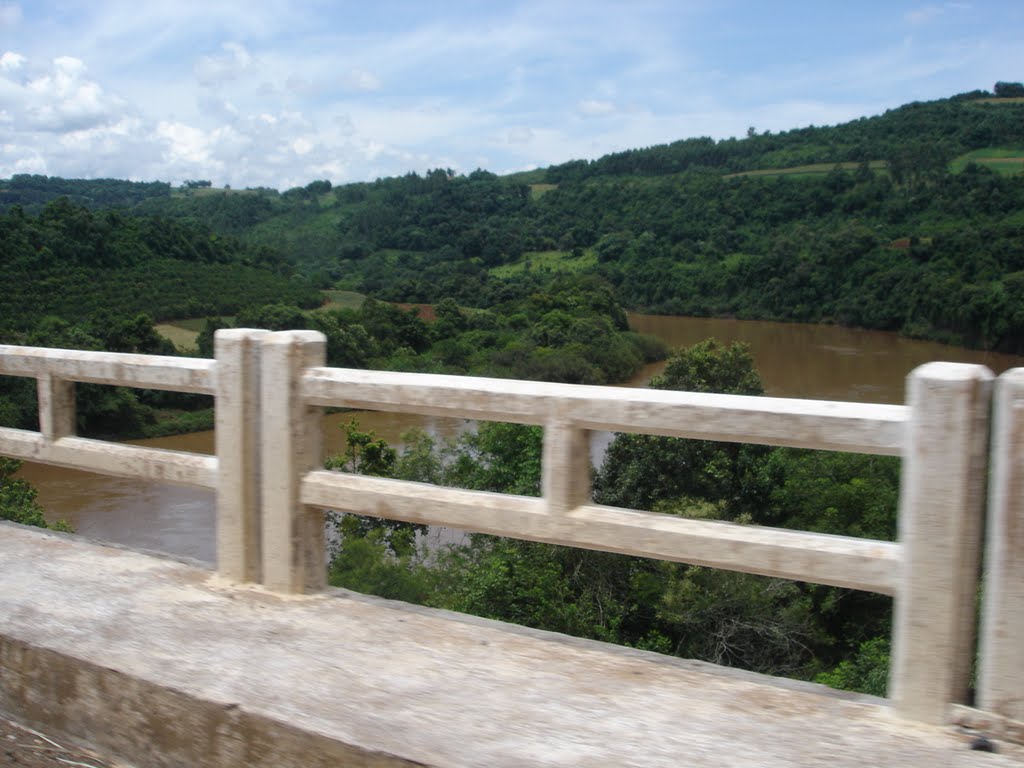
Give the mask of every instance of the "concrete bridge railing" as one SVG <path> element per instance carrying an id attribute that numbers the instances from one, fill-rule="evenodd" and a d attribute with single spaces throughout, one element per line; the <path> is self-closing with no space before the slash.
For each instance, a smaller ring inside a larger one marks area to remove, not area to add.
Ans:
<path id="1" fill-rule="evenodd" d="M 1007 372 L 996 383 L 995 412 L 991 411 L 992 374 L 982 366 L 931 362 L 909 376 L 906 405 L 881 405 L 553 384 L 521 381 L 327 368 L 323 335 L 306 331 L 276 333 L 237 329 L 217 332 L 214 360 L 0 346 L 0 373 L 38 379 L 40 431 L 0 428 L 0 455 L 122 476 L 147 478 L 217 490 L 217 569 L 233 581 L 259 582 L 279 592 L 315 591 L 325 586 L 324 508 L 879 592 L 895 597 L 890 693 L 895 712 L 908 718 L 939 723 L 967 699 L 976 644 L 976 614 L 987 489 L 989 498 L 977 704 L 984 713 L 1019 722 L 1024 715 L 1024 369 Z M 599 430 L 901 456 L 902 465 L 898 542 L 887 542 L 701 520 L 596 505 L 591 502 L 589 432 Z M 320 420 L 326 405 L 541 425 L 544 430 L 542 498 L 479 492 L 324 471 Z M 85 439 L 75 436 L 74 385 L 75 381 L 212 394 L 216 400 L 216 453 L 214 457 Z M 989 454 L 995 471 L 988 487 Z"/>

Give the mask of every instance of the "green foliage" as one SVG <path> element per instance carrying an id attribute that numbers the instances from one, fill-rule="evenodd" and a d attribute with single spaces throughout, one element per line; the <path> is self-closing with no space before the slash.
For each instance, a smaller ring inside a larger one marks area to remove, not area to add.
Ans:
<path id="1" fill-rule="evenodd" d="M 381 528 L 364 532 L 344 530 L 342 543 L 331 559 L 328 576 L 330 585 L 344 587 L 363 593 L 420 604 L 426 603 L 433 593 L 435 573 L 420 562 L 408 544 L 396 547 L 393 534 L 389 537 Z"/>
<path id="2" fill-rule="evenodd" d="M 666 564 L 663 569 L 669 571 L 665 589 L 658 602 L 658 616 L 668 636 L 676 638 L 674 652 L 682 656 L 779 675 L 806 678 L 816 669 L 818 654 L 827 649 L 829 642 L 817 618 L 811 597 L 797 583 L 707 568 Z"/>
<path id="3" fill-rule="evenodd" d="M 15 174 L 10 180 L 0 180 L 0 208 L 17 205 L 27 212 L 37 213 L 49 202 L 58 197 L 68 197 L 73 203 L 93 208 L 130 208 L 149 198 L 167 198 L 170 194 L 170 184 L 163 182 L 136 182 L 113 179 L 66 179 L 41 175 Z"/>
<path id="4" fill-rule="evenodd" d="M 662 373 L 651 379 L 650 388 L 697 392 L 712 392 L 742 395 L 763 395 L 763 385 L 757 372 L 748 345 L 736 343 L 726 347 L 712 337 L 675 354 L 669 358 Z"/>
<path id="5" fill-rule="evenodd" d="M 886 696 L 890 653 L 890 641 L 886 636 L 865 641 L 861 644 L 852 658 L 846 659 L 830 671 L 818 674 L 814 681 L 839 689 L 854 691 L 882 697 Z"/>
<path id="6" fill-rule="evenodd" d="M 763 496 L 759 491 L 759 468 L 766 451 L 761 447 L 635 434 L 620 434 L 615 437 L 607 450 L 604 463 L 594 479 L 595 499 L 602 503 L 637 509 L 650 509 L 684 499 L 699 498 L 722 503 L 721 512 L 728 519 L 735 519 L 759 506 Z M 652 388 L 748 395 L 760 395 L 764 390 L 746 345 L 734 344 L 726 348 L 713 338 L 671 355 L 663 373 L 651 381 Z M 675 505 L 684 510 L 689 504 Z"/>
<path id="7" fill-rule="evenodd" d="M 405 309 L 390 303 L 367 298 L 358 308 L 324 309 L 308 312 L 287 304 L 253 305 L 239 312 L 237 325 L 282 330 L 310 328 L 326 334 L 328 363 L 334 366 L 510 377 L 551 381 L 600 384 L 623 381 L 638 371 L 642 365 L 664 357 L 664 347 L 657 339 L 629 332 L 625 314 L 608 285 L 592 277 L 563 276 L 523 296 L 512 297 L 491 310 L 472 310 L 444 298 L 433 307 L 434 319 L 428 323 L 415 308 Z M 199 355 L 212 354 L 212 333 L 225 323 L 212 319 L 198 338 Z"/>
<path id="8" fill-rule="evenodd" d="M 330 457 L 325 462 L 325 468 L 335 470 L 374 476 L 389 477 L 394 475 L 398 453 L 383 440 L 377 438 L 373 433 L 360 430 L 357 420 L 353 419 L 343 425 L 346 441 L 345 449 L 342 454 Z"/>
<path id="9" fill-rule="evenodd" d="M 462 436 L 445 467 L 443 484 L 476 490 L 494 491 L 529 496 L 540 496 L 541 476 L 542 430 L 538 427 L 497 422 L 485 422 L 479 424 L 477 429 Z"/>
<path id="10" fill-rule="evenodd" d="M 215 313 L 233 314 L 241 307 L 274 299 L 304 306 L 316 306 L 321 299 L 308 283 L 283 271 L 274 254 L 212 233 L 200 226 L 152 217 L 142 218 L 111 211 L 96 213 L 74 205 L 66 198 L 58 198 L 43 209 L 38 217 L 29 216 L 16 207 L 0 217 L 0 243 L 3 247 L 8 288 L 0 313 L 0 328 L 28 329 L 50 314 L 71 322 L 93 322 L 96 332 L 106 333 L 101 314 L 109 311 L 121 317 L 144 313 L 158 320 Z"/>
<path id="11" fill-rule="evenodd" d="M 993 93 L 998 98 L 1017 98 L 1024 97 L 1024 85 L 1020 82 L 1010 82 L 1000 81 L 995 83 Z"/>
<path id="12" fill-rule="evenodd" d="M 454 549 L 441 555 L 437 587 L 428 604 L 435 606 L 552 631 L 616 642 L 627 606 L 613 581 L 619 575 L 614 556 L 548 545 L 491 537 L 474 537 L 472 545 Z"/>
<path id="13" fill-rule="evenodd" d="M 397 559 L 406 558 L 406 567 L 415 549 L 415 534 L 425 532 L 426 526 L 352 514 L 331 513 L 330 518 L 339 536 L 339 542 L 332 559 L 336 560 L 354 557 L 362 564 L 378 546 L 384 545 Z M 346 444 L 342 454 L 329 457 L 324 462 L 325 469 L 381 477 L 392 477 L 396 476 L 398 453 L 384 441 L 377 438 L 374 433 L 360 430 L 357 420 L 353 419 L 344 425 Z M 334 577 L 338 585 L 344 585 L 345 568 L 335 569 L 338 573 Z M 350 553 L 351 547 L 360 547 L 357 554 Z M 369 543 L 356 544 L 369 538 L 373 540 Z M 359 573 L 364 566 L 360 565 L 355 572 Z"/>
<path id="14" fill-rule="evenodd" d="M 899 460 L 891 457 L 786 449 L 777 449 L 769 453 L 759 468 L 761 485 L 769 486 L 768 501 L 758 516 L 759 522 L 779 527 L 884 540 L 895 540 L 899 479 Z"/>
<path id="15" fill-rule="evenodd" d="M 51 524 L 46 521 L 42 509 L 36 500 L 38 492 L 26 481 L 13 478 L 21 465 L 20 461 L 7 458 L 0 458 L 0 519 L 37 527 L 70 532 L 71 529 L 66 522 L 61 521 Z"/>

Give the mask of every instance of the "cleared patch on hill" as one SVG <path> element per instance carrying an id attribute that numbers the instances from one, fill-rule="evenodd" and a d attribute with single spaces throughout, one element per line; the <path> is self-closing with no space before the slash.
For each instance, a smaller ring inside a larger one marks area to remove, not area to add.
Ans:
<path id="1" fill-rule="evenodd" d="M 532 185 L 544 182 L 547 172 L 547 168 L 538 168 L 528 171 L 522 171 L 504 175 L 502 178 L 506 181 L 517 183 Z"/>
<path id="2" fill-rule="evenodd" d="M 842 162 L 838 163 L 820 163 L 780 168 L 763 169 L 727 174 L 723 178 L 735 178 L 747 176 L 753 177 L 780 176 L 815 177 L 826 175 L 837 167 L 846 170 L 852 171 L 857 169 L 861 163 L 855 162 Z M 882 160 L 873 160 L 868 163 L 869 168 L 877 172 L 887 172 L 886 162 Z"/>
<path id="3" fill-rule="evenodd" d="M 530 184 L 530 193 L 531 199 L 538 199 L 548 192 L 558 187 L 558 184 L 540 183 Z"/>
<path id="4" fill-rule="evenodd" d="M 516 262 L 491 268 L 489 272 L 494 276 L 500 278 L 507 278 L 530 271 L 571 272 L 579 272 L 598 263 L 593 249 L 584 249 L 581 255 L 574 257 L 571 252 L 558 250 L 535 252 L 525 252 L 521 258 Z"/>
<path id="5" fill-rule="evenodd" d="M 203 317 L 179 319 L 154 325 L 154 329 L 162 336 L 171 341 L 180 350 L 184 351 L 195 350 L 197 346 L 197 338 L 200 332 L 205 326 L 207 318 Z M 223 316 L 222 320 L 230 324 L 235 322 L 235 316 Z"/>
<path id="6" fill-rule="evenodd" d="M 345 290 L 326 290 L 322 292 L 326 300 L 324 307 L 326 309 L 359 309 L 362 305 L 365 299 L 365 295 L 357 292 Z"/>
<path id="7" fill-rule="evenodd" d="M 975 103 L 982 104 L 1024 104 L 1024 97 L 989 97 L 975 100 Z"/>
<path id="8" fill-rule="evenodd" d="M 953 160 L 950 166 L 952 172 L 959 173 L 970 163 L 976 163 L 1002 175 L 1014 175 L 1024 172 L 1024 149 L 1014 148 L 986 148 L 966 153 Z"/>
<path id="9" fill-rule="evenodd" d="M 171 341 L 178 349 L 183 351 L 192 349 L 196 349 L 197 345 L 198 330 L 191 330 L 176 323 L 164 323 L 155 325 L 154 327 L 157 333 Z M 192 322 L 190 321 L 179 321 L 182 322 Z"/>
<path id="10" fill-rule="evenodd" d="M 216 188 L 214 187 L 199 187 L 185 190 L 179 189 L 174 189 L 170 192 L 172 197 L 204 197 L 234 195 L 255 195 L 262 194 L 259 190 L 251 189 L 233 189 L 229 187 Z"/>

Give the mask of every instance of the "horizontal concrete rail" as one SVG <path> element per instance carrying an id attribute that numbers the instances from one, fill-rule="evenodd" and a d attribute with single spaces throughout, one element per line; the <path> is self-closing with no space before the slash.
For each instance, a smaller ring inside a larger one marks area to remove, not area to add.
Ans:
<path id="1" fill-rule="evenodd" d="M 50 442 L 39 433 L 0 427 L 0 454 L 23 460 L 55 465 L 120 477 L 136 478 L 213 489 L 217 488 L 217 458 L 212 456 L 114 443 L 77 437 L 66 437 Z"/>
<path id="2" fill-rule="evenodd" d="M 543 499 L 457 489 L 320 470 L 307 474 L 302 483 L 300 501 L 305 504 L 416 523 L 454 527 L 469 531 L 602 550 L 810 582 L 868 590 L 893 595 L 897 587 L 901 547 L 896 543 L 684 518 L 662 514 L 593 505 L 579 507 L 564 515 L 550 515 Z"/>
<path id="3" fill-rule="evenodd" d="M 308 404 L 540 425 L 546 425 L 555 416 L 570 426 L 590 430 L 631 432 L 687 438 L 887 455 L 901 455 L 908 413 L 905 406 L 870 404 L 560 384 L 501 379 L 316 367 L 307 370 L 302 378 L 301 393 Z"/>
<path id="4" fill-rule="evenodd" d="M 156 389 L 213 395 L 216 391 L 216 361 L 188 358 L 0 345 L 0 374 L 37 378 L 40 432 L 0 427 L 0 453 L 20 459 L 116 476 L 161 481 L 210 489 L 218 488 L 218 458 L 185 452 L 155 449 L 76 437 L 74 382 Z"/>
<path id="5" fill-rule="evenodd" d="M 907 407 L 533 382 L 499 379 L 312 367 L 301 375 L 301 395 L 308 405 L 351 407 L 541 425 L 545 426 L 544 499 L 476 492 L 318 471 L 303 475 L 299 500 L 306 505 L 498 535 L 683 562 L 890 594 L 896 591 L 901 549 L 899 544 L 684 518 L 590 504 L 587 430 L 605 430 L 900 456 L 908 417 Z"/>
<path id="6" fill-rule="evenodd" d="M 211 395 L 215 393 L 214 360 L 178 357 L 25 347 L 0 345 L 0 375 L 31 377 L 53 376 L 64 380 L 111 385 L 185 392 Z"/>

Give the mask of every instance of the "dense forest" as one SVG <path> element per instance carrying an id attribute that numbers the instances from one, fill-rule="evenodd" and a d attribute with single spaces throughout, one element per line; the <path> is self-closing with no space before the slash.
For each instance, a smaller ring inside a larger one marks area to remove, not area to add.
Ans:
<path id="1" fill-rule="evenodd" d="M 628 309 L 669 314 L 718 315 L 850 325 L 1011 352 L 1024 352 L 1024 103 L 978 91 L 935 102 L 916 103 L 836 126 L 802 128 L 776 134 L 751 131 L 742 140 L 698 138 L 502 177 L 480 170 L 462 176 L 445 169 L 336 187 L 321 180 L 280 193 L 269 189 L 221 190 L 193 181 L 174 191 L 137 189 L 138 202 L 126 210 L 236 239 L 254 252 L 271 253 L 322 288 L 349 288 L 384 300 L 430 303 L 449 297 L 462 305 L 484 308 L 499 304 L 542 271 L 573 271 L 602 277 Z M 39 205 L 41 190 L 103 201 L 103 184 L 15 177 L 0 200 Z"/>
<path id="2" fill-rule="evenodd" d="M 339 186 L 323 179 L 285 191 L 217 189 L 206 179 L 180 185 L 22 176 L 0 182 L 0 251 L 8 280 L 0 334 L 5 343 L 210 356 L 214 331 L 222 327 L 313 328 L 326 334 L 330 365 L 610 384 L 669 354 L 657 341 L 629 332 L 624 310 L 836 323 L 1024 354 L 1024 102 L 981 91 L 904 107 L 844 124 L 770 133 L 751 128 L 741 139 L 694 138 L 502 177 L 480 169 L 464 176 L 446 169 Z M 379 594 L 663 652 L 879 693 L 884 691 L 890 604 L 878 596 L 655 561 L 478 536 L 443 552 L 424 552 L 414 526 L 335 517 L 341 533 L 331 561 L 331 583 Z M 894 459 L 619 435 L 594 473 L 596 502 L 681 515 L 884 539 L 894 538 L 899 465 Z M 327 461 L 332 469 L 528 495 L 539 494 L 541 431 L 535 428 L 486 423 L 449 445 L 412 433 L 399 451 L 351 423 L 345 453 Z M 192 396 L 79 385 L 77 389 L 79 429 L 85 435 L 142 435 L 209 425 L 209 402 Z M 709 342 L 674 352 L 654 387 L 759 395 L 763 389 L 746 349 Z M 0 378 L 0 424 L 36 428 L 34 382 Z M 32 492 L 5 462 L 0 467 L 0 516 L 45 523 Z M 175 347 L 153 324 L 173 319 L 199 330 L 194 347 Z M 369 298 L 343 307 L 328 300 L 346 290 Z M 429 317 L 397 303 L 431 304 Z"/>
<path id="3" fill-rule="evenodd" d="M 0 241 L 3 245 L 3 264 L 8 287 L 0 313 L 0 328 L 28 330 L 44 317 L 55 316 L 73 322 L 86 321 L 98 312 L 115 308 L 120 315 L 146 312 L 156 320 L 222 313 L 231 314 L 254 302 L 284 301 L 310 307 L 320 303 L 320 296 L 305 279 L 293 274 L 292 268 L 277 253 L 211 232 L 204 227 L 153 216 L 132 216 L 116 210 L 94 211 L 61 197 L 47 204 L 36 217 L 16 205 L 0 216 Z"/>

